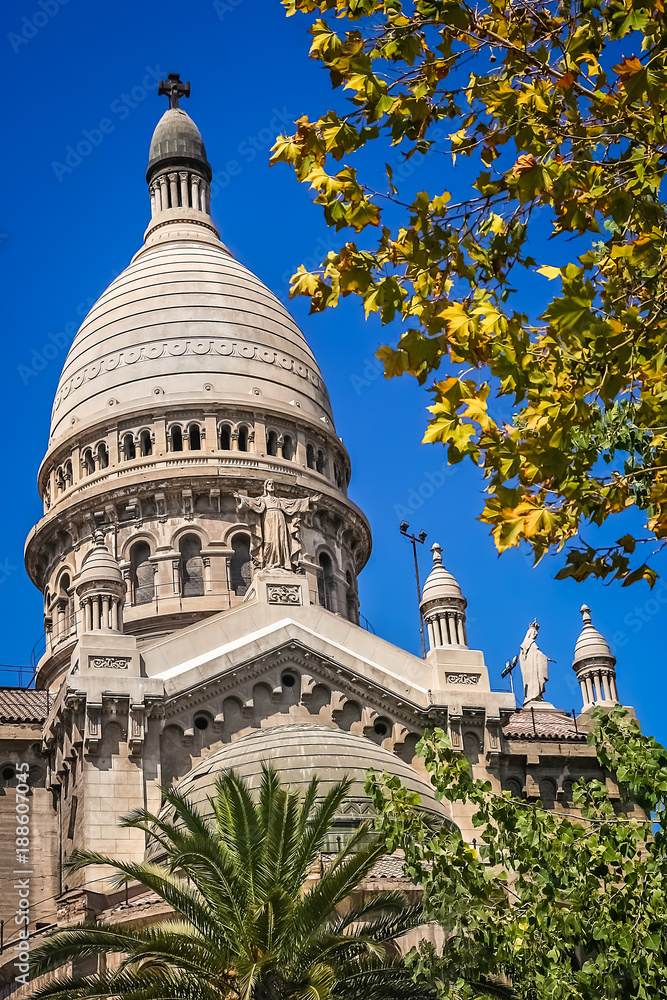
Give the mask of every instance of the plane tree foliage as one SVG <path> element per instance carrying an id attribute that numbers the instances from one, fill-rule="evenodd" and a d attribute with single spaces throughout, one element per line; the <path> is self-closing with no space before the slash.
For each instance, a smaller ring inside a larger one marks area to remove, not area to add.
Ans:
<path id="1" fill-rule="evenodd" d="M 530 1000 L 649 1000 L 667 995 L 667 824 L 665 808 L 667 793 L 667 750 L 642 733 L 622 708 L 610 713 L 598 709 L 595 730 L 589 734 L 605 776 L 613 774 L 619 790 L 610 779 L 579 780 L 573 785 L 572 802 L 555 810 L 544 809 L 539 801 L 515 800 L 509 791 L 493 792 L 490 782 L 474 779 L 468 762 L 440 729 L 425 735 L 418 748 L 440 800 L 472 807 L 477 837 L 467 843 L 457 828 L 445 825 L 434 831 L 417 805 L 417 795 L 403 788 L 396 777 L 369 772 L 367 787 L 379 812 L 378 824 L 390 850 L 403 849 L 408 878 L 423 888 L 425 916 L 437 921 L 446 933 L 447 945 L 439 951 L 424 945 L 407 956 L 416 981 L 448 998 L 456 977 L 507 976 L 520 997 Z"/>
<path id="2" fill-rule="evenodd" d="M 559 576 L 656 582 L 651 558 L 667 538 L 667 289 L 666 277 L 667 219 L 661 193 L 667 162 L 667 20 L 663 0 L 492 0 L 475 4 L 447 0 L 281 0 L 288 13 L 309 16 L 312 57 L 328 69 L 338 109 L 297 119 L 295 134 L 278 137 L 271 161 L 290 164 L 342 241 L 315 272 L 302 268 L 292 277 L 291 294 L 309 296 L 313 313 L 336 306 L 342 296 L 359 296 L 367 316 L 377 312 L 383 325 L 401 321 L 399 337 L 378 351 L 387 378 L 407 374 L 426 386 L 433 397 L 424 441 L 444 444 L 450 464 L 470 459 L 484 471 L 486 495 L 481 513 L 500 551 L 526 542 L 536 557 L 567 548 Z M 639 508 L 638 528 L 605 547 L 584 543 L 581 532 L 631 508 Z M 404 164 L 417 165 L 427 157 L 430 190 L 418 190 Z M 532 315 L 525 307 L 525 289 L 538 304 Z"/>

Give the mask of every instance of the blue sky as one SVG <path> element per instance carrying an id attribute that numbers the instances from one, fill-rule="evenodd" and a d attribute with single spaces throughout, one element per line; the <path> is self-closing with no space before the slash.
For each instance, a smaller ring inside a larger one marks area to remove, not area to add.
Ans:
<path id="1" fill-rule="evenodd" d="M 192 83 L 192 97 L 183 104 L 202 130 L 214 176 L 212 211 L 229 249 L 284 299 L 289 276 L 303 260 L 311 267 L 344 240 L 327 229 L 305 190 L 286 167 L 267 167 L 273 137 L 304 112 L 312 116 L 342 101 L 330 91 L 328 74 L 308 58 L 307 18 L 286 18 L 278 0 L 192 0 L 188 2 L 90 4 L 82 0 L 8 0 L 3 4 L 0 46 L 4 47 L 6 162 L 0 240 L 5 295 L 3 423 L 8 454 L 0 500 L 0 660 L 7 664 L 25 664 L 42 630 L 41 599 L 23 571 L 23 540 L 41 513 L 35 477 L 46 446 L 52 399 L 68 345 L 88 308 L 139 247 L 150 210 L 144 175 L 150 135 L 167 102 L 157 97 L 155 79 L 175 71 Z M 667 585 L 621 587 L 554 581 L 561 558 L 548 558 L 535 570 L 530 555 L 514 551 L 499 558 L 484 526 L 475 519 L 482 505 L 483 481 L 469 464 L 447 469 L 442 447 L 421 445 L 429 395 L 407 378 L 386 382 L 373 355 L 379 345 L 397 338 L 398 330 L 382 330 L 375 318 L 366 324 L 358 299 L 312 318 L 303 299 L 290 305 L 312 346 L 329 387 L 338 428 L 352 459 L 351 495 L 371 519 L 374 553 L 360 580 L 362 611 L 380 635 L 418 653 L 419 635 L 411 552 L 398 527 L 402 517 L 429 536 L 420 554 L 422 574 L 428 573 L 430 544 L 436 539 L 468 599 L 470 644 L 485 651 L 493 686 L 500 687 L 503 662 L 515 653 L 532 618 L 541 622 L 541 646 L 553 660 L 547 697 L 566 711 L 582 705 L 570 666 L 584 600 L 592 607 L 594 622 L 615 647 L 620 697 L 635 707 L 647 732 L 667 741 L 661 695 L 664 689 L 661 653 Z M 440 190 L 452 180 L 444 159 L 418 165 L 411 183 Z M 522 286 L 520 308 L 537 315 L 551 290 L 539 275 Z M 639 522 L 629 516 L 601 536 L 613 540 Z M 536 245 L 531 250 L 539 263 L 559 263 L 552 248 Z M 654 565 L 667 576 L 667 559 L 659 558 Z"/>

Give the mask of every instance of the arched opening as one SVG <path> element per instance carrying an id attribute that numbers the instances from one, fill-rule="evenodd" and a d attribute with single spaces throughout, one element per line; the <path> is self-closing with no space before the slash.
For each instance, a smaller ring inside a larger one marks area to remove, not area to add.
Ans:
<path id="1" fill-rule="evenodd" d="M 464 755 L 470 764 L 473 765 L 479 763 L 480 745 L 479 737 L 474 733 L 468 733 L 464 734 L 463 743 L 463 751 Z"/>
<path id="2" fill-rule="evenodd" d="M 252 567 L 250 551 L 250 536 L 240 533 L 234 536 L 231 543 L 233 554 L 230 560 L 230 586 L 235 595 L 242 596 L 246 594 L 252 578 Z"/>
<path id="3" fill-rule="evenodd" d="M 230 426 L 225 424 L 220 427 L 219 432 L 219 444 L 220 450 L 227 451 L 231 450 L 231 431 Z"/>
<path id="4" fill-rule="evenodd" d="M 86 475 L 92 475 L 95 471 L 95 463 L 93 455 L 91 450 L 87 449 L 83 455 L 83 465 Z"/>
<path id="5" fill-rule="evenodd" d="M 123 453 L 123 457 L 125 461 L 133 460 L 136 456 L 136 450 L 133 433 L 128 433 L 124 436 L 122 449 Z"/>
<path id="6" fill-rule="evenodd" d="M 141 455 L 145 457 L 152 455 L 152 442 L 150 430 L 146 429 L 140 433 L 140 441 Z"/>
<path id="7" fill-rule="evenodd" d="M 324 476 L 326 464 L 324 453 L 320 448 L 317 453 L 317 460 L 316 464 L 318 473 Z"/>
<path id="8" fill-rule="evenodd" d="M 335 611 L 335 586 L 333 564 L 330 556 L 326 553 L 322 553 L 319 558 L 319 563 L 320 569 L 318 573 L 318 599 L 321 606 L 331 611 Z"/>
<path id="9" fill-rule="evenodd" d="M 196 451 L 201 450 L 201 433 L 199 425 L 195 424 L 191 424 L 189 428 L 189 440 L 190 450 Z"/>
<path id="10" fill-rule="evenodd" d="M 503 785 L 504 789 L 510 792 L 511 798 L 520 800 L 524 798 L 523 787 L 523 781 L 518 777 L 514 776 L 510 776 L 505 781 Z"/>
<path id="11" fill-rule="evenodd" d="M 63 471 L 66 487 L 71 485 L 73 481 L 72 464 L 69 459 L 64 466 L 64 473 Z"/>
<path id="12" fill-rule="evenodd" d="M 170 450 L 173 452 L 179 452 L 183 451 L 183 441 L 182 430 L 179 425 L 173 425 L 170 431 Z"/>
<path id="13" fill-rule="evenodd" d="M 357 599 L 353 576 L 349 569 L 346 572 L 346 607 L 348 620 L 354 623 L 358 623 Z"/>
<path id="14" fill-rule="evenodd" d="M 146 604 L 152 602 L 154 597 L 154 565 L 148 561 L 151 553 L 149 544 L 143 540 L 133 545 L 130 553 L 131 573 L 131 584 L 133 604 L 137 605 Z"/>
<path id="15" fill-rule="evenodd" d="M 284 438 L 282 452 L 283 458 L 289 461 L 292 461 L 294 457 L 294 449 L 293 442 L 291 436 L 287 435 Z"/>
<path id="16" fill-rule="evenodd" d="M 69 634 L 75 624 L 74 607 L 74 600 L 71 591 L 71 579 L 69 573 L 64 573 L 60 578 L 58 586 L 57 615 L 57 634 L 61 638 Z"/>
<path id="17" fill-rule="evenodd" d="M 270 456 L 277 456 L 278 438 L 276 431 L 269 431 L 267 438 L 267 454 Z"/>
<path id="18" fill-rule="evenodd" d="M 181 594 L 183 597 L 202 596 L 204 592 L 203 567 L 203 559 L 201 555 L 201 539 L 196 535 L 186 535 L 179 542 Z"/>
<path id="19" fill-rule="evenodd" d="M 108 448 L 105 442 L 100 442 L 97 448 L 98 463 L 100 469 L 106 469 L 109 465 L 109 453 Z"/>
<path id="20" fill-rule="evenodd" d="M 557 786 L 555 781 L 550 778 L 543 778 L 539 784 L 539 796 L 543 806 L 547 809 L 554 809 L 556 801 L 557 791 Z"/>
<path id="21" fill-rule="evenodd" d="M 306 450 L 306 454 L 307 464 L 308 468 L 312 469 L 316 469 L 316 463 L 315 452 L 314 448 L 312 444 L 308 444 Z"/>
<path id="22" fill-rule="evenodd" d="M 248 428 L 245 426 L 240 426 L 238 429 L 238 450 L 244 452 L 248 452 Z"/>

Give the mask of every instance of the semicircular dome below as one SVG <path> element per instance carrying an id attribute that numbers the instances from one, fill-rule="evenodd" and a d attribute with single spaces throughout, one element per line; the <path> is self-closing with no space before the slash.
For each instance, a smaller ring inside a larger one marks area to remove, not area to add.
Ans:
<path id="1" fill-rule="evenodd" d="M 149 409 L 163 402 L 258 402 L 320 422 L 333 429 L 333 419 L 325 383 L 303 334 L 274 294 L 218 242 L 169 239 L 143 248 L 95 303 L 78 331 L 66 359 L 57 390 L 52 415 L 50 448 L 95 423 L 144 406 Z"/>
<path id="2" fill-rule="evenodd" d="M 379 772 L 386 770 L 399 777 L 406 788 L 419 794 L 423 808 L 446 819 L 452 819 L 447 805 L 437 801 L 428 779 L 393 753 L 365 737 L 321 725 L 307 723 L 272 727 L 251 733 L 221 748 L 196 765 L 175 787 L 205 814 L 207 801 L 214 793 L 215 781 L 220 774 L 233 770 L 246 779 L 252 790 L 260 787 L 263 762 L 271 763 L 282 779 L 291 789 L 303 792 L 314 775 L 318 776 L 324 793 L 346 775 L 354 780 L 348 797 L 353 802 L 370 802 L 364 786 L 367 769 L 372 767 Z"/>

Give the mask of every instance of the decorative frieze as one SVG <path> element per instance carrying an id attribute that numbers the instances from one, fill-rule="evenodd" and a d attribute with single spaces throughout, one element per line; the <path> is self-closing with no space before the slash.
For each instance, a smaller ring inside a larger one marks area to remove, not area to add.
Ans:
<path id="1" fill-rule="evenodd" d="M 448 684 L 475 685 L 479 684 L 480 674 L 476 673 L 469 673 L 460 672 L 456 673 L 446 673 L 446 680 Z"/>
<path id="2" fill-rule="evenodd" d="M 95 668 L 114 669 L 128 669 L 131 659 L 130 657 L 108 656 L 89 656 L 89 667 Z"/>
<path id="3" fill-rule="evenodd" d="M 269 604 L 288 605 L 301 605 L 301 588 L 298 584 L 294 585 L 275 585 L 267 584 L 267 601 Z"/>

